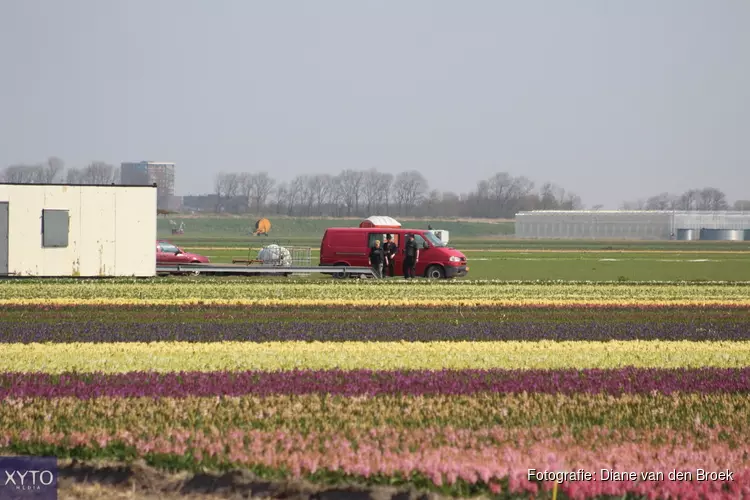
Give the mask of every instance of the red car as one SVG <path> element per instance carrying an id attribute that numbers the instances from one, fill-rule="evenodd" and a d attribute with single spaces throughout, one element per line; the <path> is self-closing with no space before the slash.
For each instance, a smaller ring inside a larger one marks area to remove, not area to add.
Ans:
<path id="1" fill-rule="evenodd" d="M 156 258 L 157 264 L 200 263 L 208 263 L 210 262 L 208 258 L 201 255 L 185 252 L 181 249 L 168 241 L 158 240 L 156 246 Z"/>

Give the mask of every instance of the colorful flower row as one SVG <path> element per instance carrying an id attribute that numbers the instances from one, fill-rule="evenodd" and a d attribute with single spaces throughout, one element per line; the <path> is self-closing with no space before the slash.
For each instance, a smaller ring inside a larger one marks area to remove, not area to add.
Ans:
<path id="1" fill-rule="evenodd" d="M 629 366 L 647 368 L 691 368 L 708 367 L 741 368 L 750 366 L 750 342 L 632 341 L 589 342 L 585 341 L 559 342 L 549 341 L 523 342 L 500 342 L 270 342 L 266 343 L 226 342 L 195 343 L 191 342 L 123 343 L 3 344 L 0 360 L 0 372 L 37 372 L 58 373 L 71 371 L 116 373 L 138 371 L 175 372 L 186 371 L 233 371 L 256 370 L 269 371 L 303 369 L 321 370 L 330 369 L 353 370 L 357 369 L 390 370 L 490 369 L 497 368 L 512 369 L 619 368 Z"/>
<path id="2" fill-rule="evenodd" d="M 635 298 L 592 299 L 571 297 L 566 299 L 527 298 L 509 299 L 459 299 L 447 298 L 425 299 L 411 298 L 409 294 L 392 298 L 330 299 L 279 298 L 265 299 L 179 298 L 163 299 L 147 298 L 34 298 L 0 299 L 0 306 L 107 306 L 200 306 L 204 305 L 219 306 L 266 307 L 294 305 L 304 307 L 358 308 L 365 307 L 443 308 L 449 306 L 457 308 L 486 307 L 533 307 L 548 308 L 552 307 L 623 308 L 650 306 L 657 308 L 670 307 L 735 307 L 745 309 L 750 307 L 750 298 L 694 299 L 675 298 L 671 299 L 653 299 L 646 296 Z M 341 312 L 341 318 L 345 318 L 345 313 Z"/>
<path id="3" fill-rule="evenodd" d="M 605 307 L 577 304 L 553 307 L 530 305 L 511 307 L 481 307 L 461 308 L 449 305 L 427 308 L 415 308 L 402 305 L 385 308 L 365 306 L 347 308 L 347 315 L 340 314 L 340 308 L 331 306 L 303 307 L 289 304 L 261 307 L 250 307 L 230 305 L 154 305 L 146 304 L 105 307 L 93 305 L 45 305 L 5 305 L 0 313 L 0 328 L 16 323 L 36 322 L 43 323 L 58 323 L 90 321 L 117 323 L 228 323 L 293 322 L 338 323 L 355 322 L 359 324 L 397 321 L 401 323 L 422 324 L 483 322 L 538 323 L 596 323 L 600 325 L 607 323 L 679 323 L 694 326 L 724 323 L 739 323 L 750 324 L 750 307 L 712 305 L 707 307 L 656 306 L 650 303 L 636 306 L 616 305 Z"/>
<path id="4" fill-rule="evenodd" d="M 597 443 L 646 442 L 642 431 L 658 427 L 684 431 L 687 441 L 699 446 L 705 439 L 699 434 L 692 434 L 697 425 L 722 430 L 722 439 L 745 444 L 750 440 L 750 400 L 746 392 L 680 393 L 664 394 L 660 392 L 612 395 L 604 392 L 561 395 L 530 392 L 420 395 L 391 394 L 342 396 L 328 393 L 219 396 L 221 388 L 206 396 L 165 397 L 158 390 L 146 388 L 142 377 L 136 376 L 137 381 L 123 390 L 114 390 L 112 380 L 108 388 L 94 387 L 94 382 L 70 381 L 74 388 L 49 390 L 49 380 L 42 380 L 40 388 L 30 388 L 27 380 L 19 382 L 25 387 L 6 396 L 0 405 L 0 417 L 5 431 L 64 432 L 82 432 L 95 429 L 127 429 L 133 432 L 155 433 L 176 426 L 211 432 L 242 425 L 249 429 L 270 430 L 343 432 L 354 429 L 378 429 L 385 425 L 406 429 L 433 427 L 462 429 L 462 442 L 467 446 L 479 446 L 475 442 L 507 443 L 495 435 L 482 437 L 481 432 L 466 434 L 466 430 L 480 431 L 493 426 L 520 431 L 511 435 L 514 444 L 531 429 L 566 429 L 577 436 L 588 429 L 604 427 L 612 432 Z M 92 390 L 102 394 L 106 389 L 122 396 L 92 396 Z M 137 392 L 143 396 L 123 396 L 129 392 Z M 77 396 L 59 396 L 63 392 Z M 229 389 L 237 389 L 234 382 Z M 265 382 L 261 390 L 268 390 Z"/>
<path id="5" fill-rule="evenodd" d="M 691 324 L 667 323 L 581 323 L 517 322 L 414 323 L 394 322 L 298 322 L 288 321 L 229 323 L 107 323 L 86 321 L 82 322 L 0 324 L 0 343 L 61 343 L 68 342 L 89 343 L 112 342 L 163 342 L 167 341 L 196 342 L 240 341 L 245 342 L 302 341 L 337 342 L 349 341 L 370 342 L 406 341 L 411 342 L 457 341 L 532 341 L 543 340 L 566 341 L 653 340 L 676 340 L 708 341 L 721 340 L 744 341 L 750 340 L 750 322 Z"/>
<path id="6" fill-rule="evenodd" d="M 513 436 L 524 446 L 485 444 L 475 447 L 465 446 L 466 433 L 447 429 L 394 429 L 387 426 L 379 429 L 352 430 L 346 434 L 313 431 L 305 434 L 285 431 L 248 430 L 240 427 L 226 429 L 222 432 L 204 432 L 189 428 L 174 428 L 154 434 L 136 433 L 126 430 L 95 429 L 89 432 L 55 433 L 0 433 L 0 447 L 19 452 L 32 449 L 38 454 L 82 455 L 106 458 L 139 458 L 182 465 L 195 464 L 255 467 L 259 471 L 286 471 L 287 477 L 298 478 L 330 471 L 356 478 L 424 478 L 436 485 L 474 485 L 489 492 L 537 493 L 541 490 L 551 490 L 557 483 L 561 491 L 574 498 L 589 498 L 596 495 L 624 495 L 628 493 L 664 497 L 692 497 L 701 493 L 710 498 L 740 498 L 750 495 L 750 461 L 746 444 L 734 447 L 718 439 L 716 431 L 697 429 L 692 433 L 710 436 L 708 445 L 696 448 L 685 435 L 669 430 L 657 429 L 643 432 L 650 435 L 648 441 L 670 443 L 660 445 L 629 442 L 593 447 L 592 443 L 607 442 L 608 430 L 592 431 L 580 437 L 537 429 L 524 432 L 531 440 L 524 439 L 523 432 L 498 428 L 486 429 L 485 434 Z M 563 471 L 592 474 L 584 477 L 573 475 L 558 483 L 554 479 L 540 480 L 545 471 Z M 676 480 L 676 472 L 691 474 L 688 479 Z"/>
<path id="7" fill-rule="evenodd" d="M 263 304 L 294 303 L 314 305 L 339 304 L 424 304 L 532 304 L 581 303 L 604 304 L 614 303 L 721 304 L 750 304 L 750 285 L 648 285 L 552 284 L 548 285 L 503 283 L 480 284 L 446 283 L 341 283 L 333 282 L 283 283 L 259 283 L 250 281 L 219 282 L 198 280 L 191 282 L 147 282 L 115 283 L 104 281 L 58 283 L 16 282 L 4 284 L 0 296 L 3 304 L 37 303 L 41 305 L 70 302 L 87 303 L 185 303 L 201 301 L 222 304 Z"/>
<path id="8" fill-rule="evenodd" d="M 621 394 L 676 393 L 750 393 L 750 368 L 736 369 L 705 368 L 685 369 L 647 369 L 625 368 L 609 370 L 465 370 L 418 371 L 320 370 L 209 372 L 183 371 L 170 373 L 140 372 L 109 374 L 99 372 L 50 374 L 30 373 L 0 373 L 0 398 L 43 397 L 68 397 L 89 398 L 106 396 L 119 397 L 157 397 L 218 396 L 327 393 L 348 396 L 370 396 L 381 394 L 421 395 L 430 394 L 456 395 L 482 393 L 536 393 L 569 394 L 581 393 L 617 395 Z"/>

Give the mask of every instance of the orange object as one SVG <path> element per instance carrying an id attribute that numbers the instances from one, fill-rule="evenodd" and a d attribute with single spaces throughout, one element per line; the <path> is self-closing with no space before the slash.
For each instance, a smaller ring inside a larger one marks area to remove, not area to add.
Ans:
<path id="1" fill-rule="evenodd" d="M 257 235 L 263 234 L 268 235 L 271 228 L 271 223 L 267 218 L 263 218 L 256 221 L 254 234 Z"/>

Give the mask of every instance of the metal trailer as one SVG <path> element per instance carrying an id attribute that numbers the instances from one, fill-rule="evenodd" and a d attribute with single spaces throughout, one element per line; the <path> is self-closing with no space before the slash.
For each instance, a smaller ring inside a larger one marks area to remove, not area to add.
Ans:
<path id="1" fill-rule="evenodd" d="M 248 276 L 264 275 L 269 276 L 288 276 L 294 274 L 304 274 L 317 273 L 333 275 L 344 278 L 350 277 L 369 278 L 375 278 L 374 270 L 370 267 L 340 266 L 290 266 L 258 266 L 227 264 L 159 264 L 156 269 L 157 275 L 177 275 L 186 274 L 201 275 Z"/>

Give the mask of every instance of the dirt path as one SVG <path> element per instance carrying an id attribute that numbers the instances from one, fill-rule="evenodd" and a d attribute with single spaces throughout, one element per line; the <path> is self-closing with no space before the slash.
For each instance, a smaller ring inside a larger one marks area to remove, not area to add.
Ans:
<path id="1" fill-rule="evenodd" d="M 432 493 L 419 492 L 402 488 L 353 486 L 321 487 L 303 481 L 273 482 L 259 479 L 246 471 L 238 471 L 221 474 L 168 474 L 141 463 L 126 464 L 109 462 L 73 462 L 59 460 L 59 499 L 92 500 L 105 498 L 114 500 L 189 499 L 223 500 L 245 498 L 278 498 L 308 500 L 370 500 L 409 500 L 413 499 L 428 500 L 441 500 L 445 497 Z"/>

